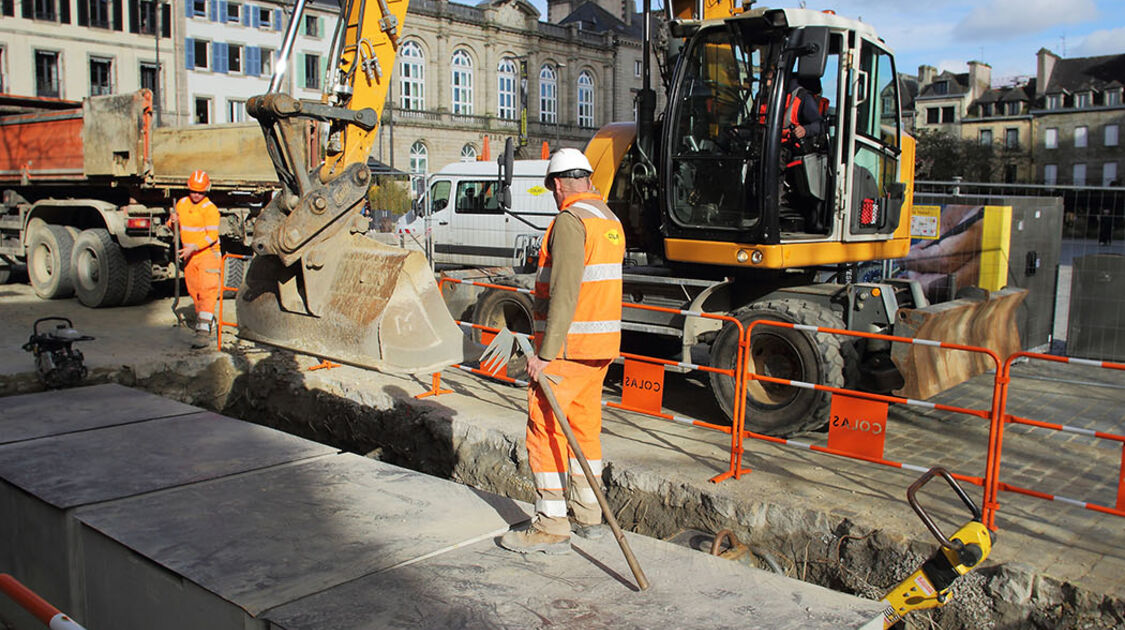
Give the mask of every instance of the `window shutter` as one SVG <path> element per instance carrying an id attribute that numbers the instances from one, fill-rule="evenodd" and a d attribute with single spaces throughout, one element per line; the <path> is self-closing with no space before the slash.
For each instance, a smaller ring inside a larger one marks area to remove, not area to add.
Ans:
<path id="1" fill-rule="evenodd" d="M 323 38 L 326 36 L 325 29 L 325 21 L 323 16 L 317 16 L 317 29 L 318 37 Z"/>
<path id="2" fill-rule="evenodd" d="M 305 59 L 305 54 L 300 53 L 295 56 L 295 68 L 297 72 L 297 88 L 304 88 L 306 84 Z"/>
<path id="3" fill-rule="evenodd" d="M 320 79 L 323 83 L 319 86 L 323 89 L 327 87 L 328 64 L 328 59 L 326 55 L 322 55 L 320 59 Z"/>
<path id="4" fill-rule="evenodd" d="M 123 0 L 111 0 L 112 6 L 112 29 L 118 31 L 122 31 L 124 27 L 123 20 Z"/>
<path id="5" fill-rule="evenodd" d="M 140 33 L 139 22 L 139 0 L 128 0 L 128 13 L 129 33 Z"/>
<path id="6" fill-rule="evenodd" d="M 307 29 L 307 20 L 302 19 L 299 25 L 299 35 L 304 36 L 308 36 Z"/>
<path id="7" fill-rule="evenodd" d="M 70 0 L 59 0 L 59 16 L 61 24 L 70 24 L 71 20 Z"/>
<path id="8" fill-rule="evenodd" d="M 274 20 L 273 24 L 274 30 L 278 31 L 282 30 L 282 12 L 279 8 L 274 11 Z"/>
<path id="9" fill-rule="evenodd" d="M 217 22 L 219 18 L 218 15 L 218 0 L 210 0 L 208 4 L 209 4 L 210 21 Z"/>
<path id="10" fill-rule="evenodd" d="M 224 73 L 224 74 L 228 72 L 228 43 L 215 42 L 214 47 L 214 60 L 213 69 L 215 72 Z"/>
<path id="11" fill-rule="evenodd" d="M 247 10 L 252 11 L 252 28 L 260 28 L 260 13 L 258 7 L 254 7 L 247 5 Z"/>
<path id="12" fill-rule="evenodd" d="M 194 4 L 193 0 L 184 0 L 185 3 L 186 17 L 190 18 L 194 17 Z"/>
<path id="13" fill-rule="evenodd" d="M 226 0 L 219 0 L 218 7 L 218 15 L 220 23 L 227 23 L 228 19 L 227 14 L 227 10 L 228 6 Z"/>
<path id="14" fill-rule="evenodd" d="M 261 73 L 261 48 L 248 46 L 246 49 L 245 72 L 248 76 L 258 77 Z"/>
<path id="15" fill-rule="evenodd" d="M 190 70 L 194 69 L 194 40 L 191 38 L 185 38 L 185 53 L 186 69 Z"/>
<path id="16" fill-rule="evenodd" d="M 249 4 L 243 4 L 241 8 L 241 12 L 242 24 L 245 26 L 250 26 L 250 22 L 251 18 L 250 14 L 253 9 Z"/>

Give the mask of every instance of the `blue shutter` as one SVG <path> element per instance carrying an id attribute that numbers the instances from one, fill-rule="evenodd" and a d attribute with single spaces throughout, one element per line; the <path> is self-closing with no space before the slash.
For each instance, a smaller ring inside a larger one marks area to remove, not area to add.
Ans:
<path id="1" fill-rule="evenodd" d="M 251 6 L 247 5 L 249 10 L 252 12 L 252 28 L 260 28 L 260 15 L 258 7 Z"/>
<path id="2" fill-rule="evenodd" d="M 251 15 L 250 15 L 253 9 L 250 4 L 243 4 L 242 9 L 242 24 L 245 26 L 250 26 Z"/>
<path id="3" fill-rule="evenodd" d="M 194 69 L 194 40 L 191 38 L 185 38 L 185 51 L 186 69 L 190 70 Z"/>
<path id="4" fill-rule="evenodd" d="M 228 8 L 226 0 L 219 0 L 218 5 L 218 15 L 220 23 L 225 23 L 228 21 L 227 16 L 227 8 Z"/>
<path id="5" fill-rule="evenodd" d="M 248 76 L 257 77 L 261 75 L 261 48 L 248 46 L 246 48 L 245 72 Z"/>
<path id="6" fill-rule="evenodd" d="M 218 0 L 210 0 L 209 5 L 210 21 L 214 22 L 218 20 Z"/>
<path id="7" fill-rule="evenodd" d="M 228 72 L 228 44 L 226 43 L 216 42 L 213 47 L 214 49 L 214 58 L 213 69 L 215 72 L 224 73 L 224 74 Z"/>
<path id="8" fill-rule="evenodd" d="M 185 0 L 186 17 L 190 18 L 194 17 L 194 4 L 193 0 Z"/>
<path id="9" fill-rule="evenodd" d="M 282 12 L 279 8 L 274 11 L 274 25 L 273 23 L 274 30 L 282 31 Z"/>

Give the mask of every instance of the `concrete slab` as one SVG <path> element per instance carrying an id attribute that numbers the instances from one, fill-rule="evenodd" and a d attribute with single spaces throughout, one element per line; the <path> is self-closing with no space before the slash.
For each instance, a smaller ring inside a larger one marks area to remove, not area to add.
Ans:
<path id="1" fill-rule="evenodd" d="M 652 584 L 648 591 L 637 591 L 631 573 L 611 535 L 595 542 L 574 538 L 574 552 L 563 556 L 523 556 L 503 550 L 490 539 L 412 564 L 369 576 L 265 613 L 261 617 L 286 630 L 368 630 L 400 628 L 643 628 L 769 628 L 775 630 L 883 628 L 879 603 L 843 594 L 668 543 L 629 534 L 628 540 Z"/>
<path id="2" fill-rule="evenodd" d="M 495 536 L 528 517 L 515 501 L 348 453 L 337 456 L 218 480 L 214 482 L 82 509 L 75 514 L 79 521 L 158 564 L 233 603 L 253 615 L 377 571 L 481 537 Z M 151 602 L 153 614 L 160 614 L 160 597 Z M 98 627 L 121 627 L 102 619 Z"/>
<path id="3" fill-rule="evenodd" d="M 199 408 L 117 384 L 110 383 L 49 392 L 6 397 L 0 408 L 0 444 L 159 418 L 198 412 Z"/>
<path id="4" fill-rule="evenodd" d="M 64 509 L 161 490 L 314 457 L 335 454 L 337 449 L 264 427 L 232 419 L 210 412 L 199 411 L 191 414 L 44 438 L 0 446 L 0 478 L 56 507 Z M 131 390 L 142 401 L 155 396 Z M 51 394 L 39 394 L 40 399 L 51 400 Z"/>

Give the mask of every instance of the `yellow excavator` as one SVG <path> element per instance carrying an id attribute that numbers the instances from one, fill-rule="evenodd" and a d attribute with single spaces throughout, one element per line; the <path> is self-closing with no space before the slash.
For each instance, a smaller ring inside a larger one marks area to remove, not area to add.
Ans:
<path id="1" fill-rule="evenodd" d="M 902 129 L 894 55 L 870 25 L 833 14 L 801 9 L 747 9 L 730 2 L 668 2 L 663 20 L 645 20 L 644 59 L 660 58 L 666 105 L 658 118 L 646 66 L 635 122 L 610 124 L 598 131 L 586 148 L 595 184 L 624 223 L 630 248 L 624 281 L 626 298 L 636 303 L 733 316 L 745 325 L 758 320 L 936 339 L 974 332 L 973 344 L 993 347 L 1003 356 L 1019 347 L 1012 317 L 1023 293 L 997 293 L 953 307 L 928 303 L 917 282 L 898 280 L 859 281 L 858 264 L 904 257 L 909 252 L 914 142 Z M 283 189 L 256 217 L 253 258 L 237 298 L 241 337 L 360 366 L 422 374 L 464 359 L 465 338 L 444 305 L 422 253 L 384 246 L 368 238 L 361 210 L 370 179 L 366 164 L 391 78 L 407 0 L 346 0 L 333 49 L 331 87 L 323 102 L 298 101 L 274 91 L 250 100 L 246 108 L 260 123 Z M 750 370 L 767 376 L 879 392 L 908 392 L 921 372 L 887 342 L 759 326 L 751 341 Z M 825 425 L 829 393 L 752 380 L 748 392 L 747 429 L 772 435 L 793 435 Z M 732 368 L 737 354 L 738 327 L 715 320 L 626 308 L 623 330 L 675 338 L 686 361 L 697 346 L 705 346 L 712 367 Z M 311 122 L 328 127 L 324 162 L 310 173 L 302 128 Z M 794 94 L 817 103 L 821 130 L 797 139 Z M 938 389 L 959 383 L 981 367 L 963 362 L 937 371 Z M 712 373 L 712 389 L 725 413 L 733 413 L 734 380 Z M 652 40 L 667 42 L 660 56 L 647 50 Z M 284 58 L 296 30 L 290 28 L 281 52 Z M 655 21 L 663 28 L 661 38 L 646 32 Z M 922 360 L 928 365 L 946 360 L 933 353 Z M 519 322 L 493 322 L 523 333 Z M 498 170 L 511 174 L 510 160 Z"/>

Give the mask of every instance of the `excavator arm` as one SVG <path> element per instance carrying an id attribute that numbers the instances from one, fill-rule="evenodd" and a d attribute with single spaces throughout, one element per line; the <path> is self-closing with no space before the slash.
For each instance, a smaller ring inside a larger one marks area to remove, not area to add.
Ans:
<path id="1" fill-rule="evenodd" d="M 445 308 L 425 258 L 418 252 L 385 246 L 367 237 L 368 219 L 362 213 L 371 178 L 367 163 L 389 87 L 408 0 L 344 0 L 334 41 L 326 93 L 321 101 L 300 101 L 277 91 L 282 74 L 275 75 L 269 93 L 249 99 L 246 110 L 260 123 L 282 189 L 255 219 L 253 246 L 254 255 L 238 296 L 239 336 L 325 358 L 386 371 L 414 373 L 432 371 L 461 360 L 463 335 Z M 323 158 L 309 171 L 310 153 L 322 148 L 308 145 L 307 125 L 328 126 Z M 305 2 L 298 0 L 277 63 L 283 73 Z"/>

